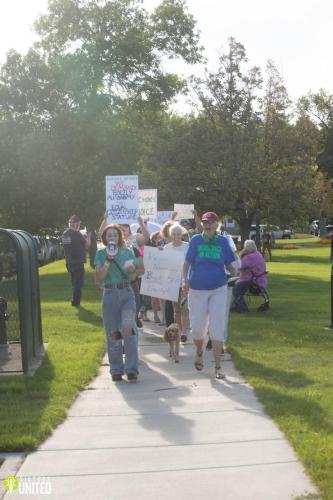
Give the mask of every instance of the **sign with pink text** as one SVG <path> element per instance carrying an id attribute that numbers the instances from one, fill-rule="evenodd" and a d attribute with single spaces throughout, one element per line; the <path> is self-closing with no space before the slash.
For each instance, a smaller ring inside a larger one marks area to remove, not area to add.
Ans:
<path id="1" fill-rule="evenodd" d="M 138 176 L 134 175 L 129 175 L 127 176 L 108 176 L 105 178 L 106 186 L 106 201 L 107 223 L 110 224 L 114 223 L 121 224 L 131 224 L 136 222 L 139 214 L 138 205 Z"/>

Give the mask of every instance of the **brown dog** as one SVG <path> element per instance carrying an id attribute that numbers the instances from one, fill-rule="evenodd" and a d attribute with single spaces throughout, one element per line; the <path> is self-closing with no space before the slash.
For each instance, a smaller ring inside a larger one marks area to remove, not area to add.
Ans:
<path id="1" fill-rule="evenodd" d="M 178 326 L 176 323 L 171 323 L 166 329 L 164 335 L 164 340 L 169 343 L 170 351 L 170 358 L 174 359 L 175 363 L 179 363 L 179 352 L 180 338 L 180 334 Z"/>

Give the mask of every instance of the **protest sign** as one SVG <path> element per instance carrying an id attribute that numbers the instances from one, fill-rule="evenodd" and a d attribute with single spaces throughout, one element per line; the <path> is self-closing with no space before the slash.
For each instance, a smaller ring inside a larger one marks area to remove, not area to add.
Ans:
<path id="1" fill-rule="evenodd" d="M 179 290 L 181 283 L 181 272 L 184 259 L 184 254 L 181 252 L 175 252 L 169 249 L 160 250 L 157 248 L 144 246 L 144 259 L 145 273 L 141 279 L 141 285 L 140 292 L 141 294 L 173 301 L 178 301 Z"/>
<path id="2" fill-rule="evenodd" d="M 193 219 L 194 217 L 192 211 L 193 209 L 194 211 L 194 204 L 174 204 L 174 211 L 177 212 L 176 220 L 187 219 Z"/>
<path id="3" fill-rule="evenodd" d="M 143 219 L 156 220 L 157 214 L 157 189 L 143 189 L 139 191 L 139 214 Z"/>
<path id="4" fill-rule="evenodd" d="M 156 220 L 159 224 L 163 224 L 167 221 L 171 219 L 172 213 L 172 211 L 158 211 Z"/>
<path id="5" fill-rule="evenodd" d="M 128 176 L 106 176 L 106 202 L 107 220 L 108 224 L 112 223 L 125 224 L 130 224 L 137 221 L 138 215 L 138 176 L 134 175 Z"/>

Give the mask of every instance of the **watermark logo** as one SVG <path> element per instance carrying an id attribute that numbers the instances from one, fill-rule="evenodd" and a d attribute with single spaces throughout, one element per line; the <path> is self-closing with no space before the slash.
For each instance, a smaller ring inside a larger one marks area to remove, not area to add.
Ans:
<path id="1" fill-rule="evenodd" d="M 14 476 L 8 476 L 3 480 L 3 484 L 8 493 L 12 493 L 15 491 L 17 491 L 19 495 L 48 495 L 52 493 L 52 488 L 50 478 L 46 477 L 32 476 L 34 477 L 23 477 L 17 478 Z"/>
<path id="2" fill-rule="evenodd" d="M 11 493 L 16 490 L 18 489 L 19 483 L 18 479 L 14 476 L 8 476 L 2 481 L 3 483 L 3 485 L 8 492 Z"/>

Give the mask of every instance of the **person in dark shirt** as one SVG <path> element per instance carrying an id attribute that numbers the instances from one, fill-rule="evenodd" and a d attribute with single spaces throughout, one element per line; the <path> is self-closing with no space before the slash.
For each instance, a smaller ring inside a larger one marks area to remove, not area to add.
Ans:
<path id="1" fill-rule="evenodd" d="M 261 251 L 263 258 L 265 255 L 266 249 L 268 252 L 268 254 L 271 262 L 272 259 L 272 251 L 271 253 L 272 245 L 272 239 L 271 235 L 268 231 L 264 231 L 262 239 L 262 251 Z"/>
<path id="2" fill-rule="evenodd" d="M 71 276 L 72 288 L 72 306 L 76 307 L 80 307 L 82 289 L 84 284 L 84 265 L 86 261 L 86 241 L 84 237 L 80 232 L 80 219 L 77 215 L 73 215 L 69 218 L 68 227 L 64 232 L 62 238 L 65 253 L 66 267 Z"/>

